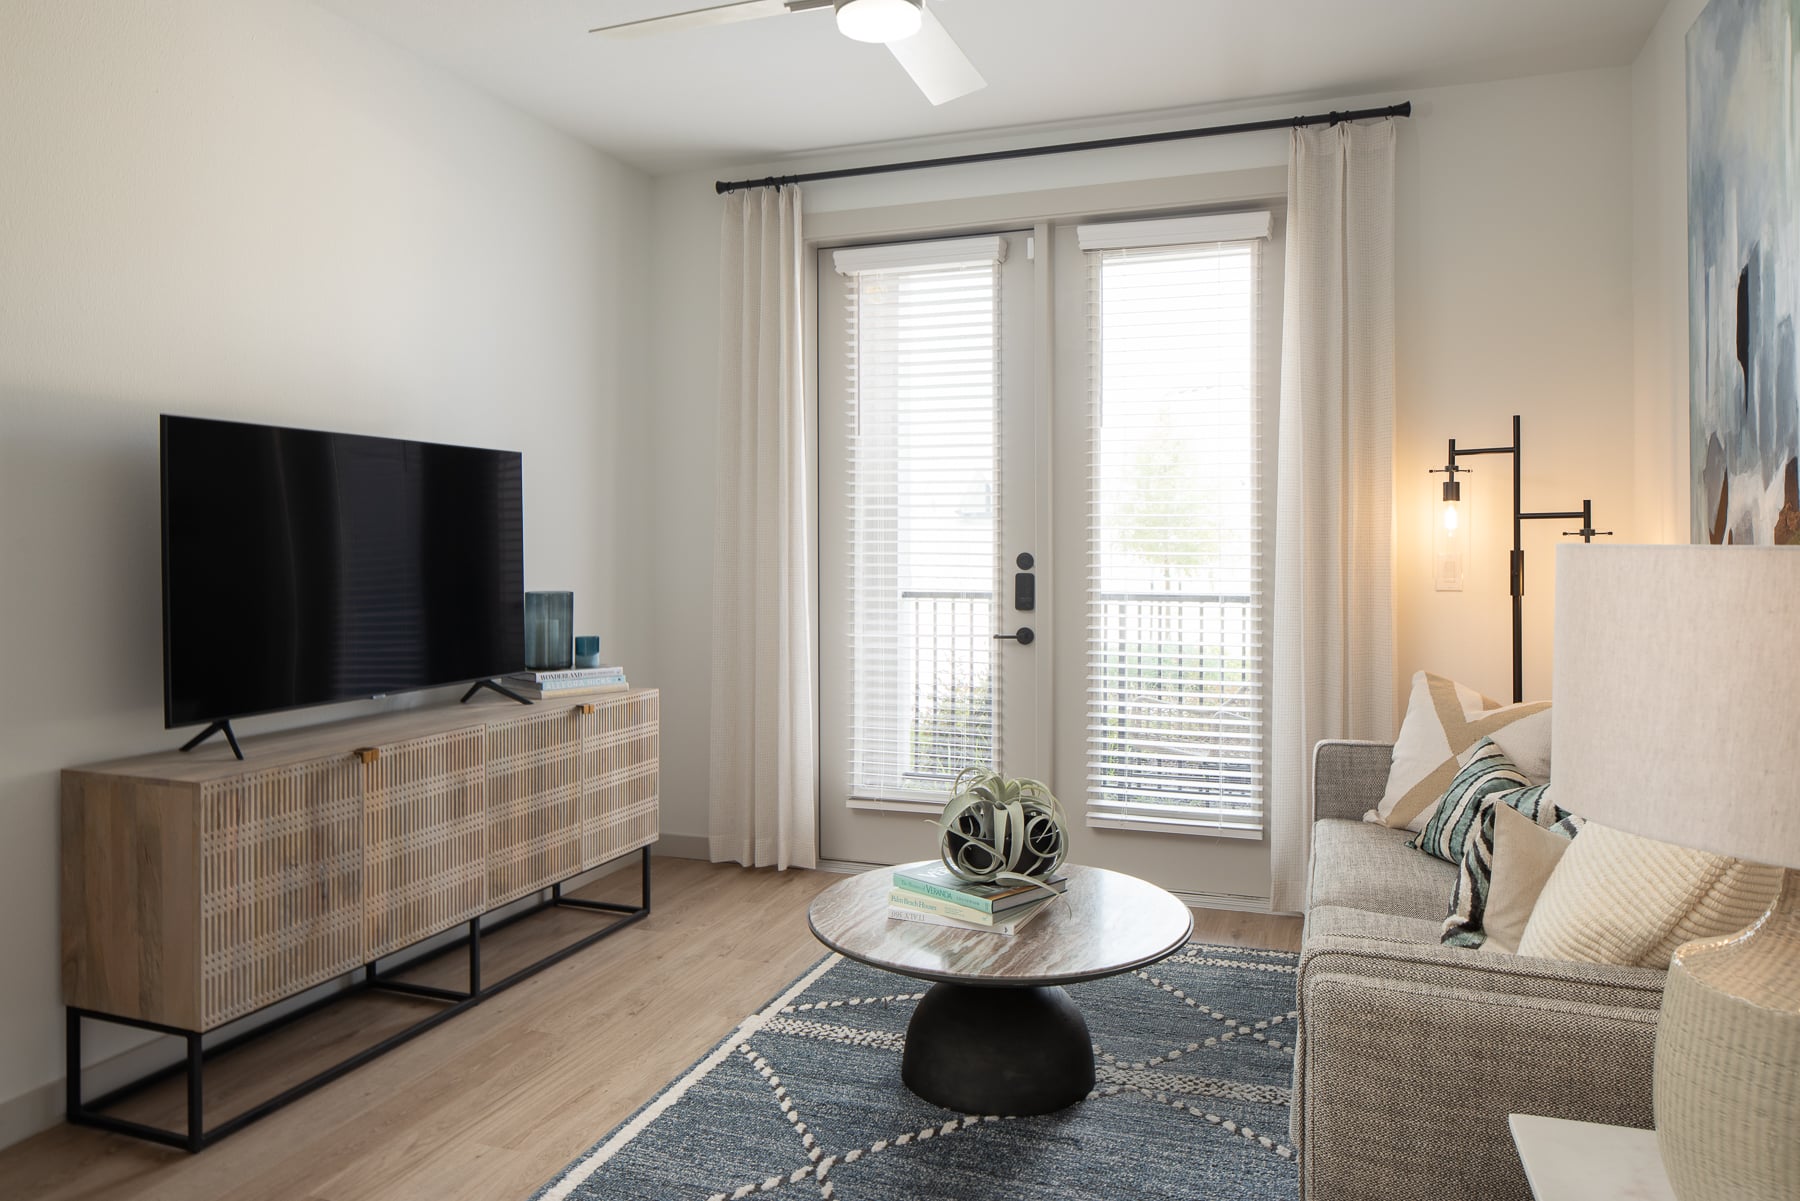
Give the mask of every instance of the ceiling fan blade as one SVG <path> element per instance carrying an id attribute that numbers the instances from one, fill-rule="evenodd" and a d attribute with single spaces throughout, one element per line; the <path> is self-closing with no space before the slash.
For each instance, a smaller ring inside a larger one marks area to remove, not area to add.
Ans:
<path id="1" fill-rule="evenodd" d="M 832 7 L 832 0 L 733 0 L 729 3 L 592 28 L 588 32 L 623 37 L 657 34 L 688 28 L 733 23 L 789 13 Z"/>
<path id="2" fill-rule="evenodd" d="M 928 7 L 923 7 L 923 28 L 916 34 L 900 41 L 888 43 L 888 48 L 931 103 L 937 106 L 984 88 L 987 83 Z"/>

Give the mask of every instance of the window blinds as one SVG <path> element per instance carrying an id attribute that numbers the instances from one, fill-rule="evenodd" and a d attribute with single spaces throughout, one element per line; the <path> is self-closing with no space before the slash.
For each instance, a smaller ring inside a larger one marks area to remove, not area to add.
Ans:
<path id="1" fill-rule="evenodd" d="M 1089 478 L 1089 596 L 1087 661 L 1088 815 L 1092 825 L 1180 829 L 1252 837 L 1262 831 L 1265 697 L 1257 327 L 1260 233 L 1236 240 L 1180 244 L 1143 226 L 1089 238 L 1090 226 L 1079 231 L 1090 250 L 1091 418 Z"/>
<path id="2" fill-rule="evenodd" d="M 851 798 L 868 801 L 943 801 L 955 771 L 968 764 L 999 763 L 999 656 L 993 652 L 1000 555 L 1000 485 L 999 284 L 1000 238 L 979 238 L 837 251 L 833 265 L 852 280 L 845 313 L 850 350 L 849 551 Z"/>

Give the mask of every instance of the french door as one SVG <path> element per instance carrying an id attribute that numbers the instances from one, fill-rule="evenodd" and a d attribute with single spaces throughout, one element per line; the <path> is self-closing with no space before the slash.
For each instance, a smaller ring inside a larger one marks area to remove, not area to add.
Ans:
<path id="1" fill-rule="evenodd" d="M 1280 287 L 1260 269 L 1281 234 L 1273 214 L 1261 211 L 1098 225 L 1039 225 L 1027 232 L 821 251 L 819 276 L 821 853 L 826 860 L 890 864 L 935 854 L 934 817 L 960 767 L 986 765 L 1048 782 L 1068 811 L 1073 860 L 1127 871 L 1172 888 L 1252 903 L 1268 889 L 1262 801 L 1269 594 L 1263 585 L 1273 476 L 1263 465 L 1272 444 Z"/>
<path id="2" fill-rule="evenodd" d="M 1043 664 L 1046 604 L 1018 594 L 1019 575 L 1036 576 L 1044 509 L 1041 429 L 1033 349 L 1037 319 L 1033 237 L 1027 232 L 820 252 L 820 486 L 821 851 L 829 859 L 883 864 L 932 855 L 935 838 L 922 819 L 940 810 L 955 771 L 968 764 L 994 764 L 1013 775 L 1046 775 L 1040 747 L 1049 713 Z"/>

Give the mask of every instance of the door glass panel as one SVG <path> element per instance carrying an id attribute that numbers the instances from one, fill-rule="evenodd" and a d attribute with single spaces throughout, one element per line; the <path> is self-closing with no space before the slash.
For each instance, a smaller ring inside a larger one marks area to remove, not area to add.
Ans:
<path id="1" fill-rule="evenodd" d="M 850 795 L 853 800 L 941 799 L 961 766 L 999 762 L 999 660 L 994 641 L 1001 540 L 998 263 L 987 261 L 934 263 L 855 272 L 846 291 L 849 349 L 849 543 Z"/>
<path id="2" fill-rule="evenodd" d="M 1093 418 L 1090 461 L 1088 675 L 1088 809 L 1095 819 L 1207 825 L 1223 832 L 1255 833 L 1261 824 L 1264 704 L 1257 321 L 1258 243 L 1249 241 L 1097 252 L 1091 256 Z"/>

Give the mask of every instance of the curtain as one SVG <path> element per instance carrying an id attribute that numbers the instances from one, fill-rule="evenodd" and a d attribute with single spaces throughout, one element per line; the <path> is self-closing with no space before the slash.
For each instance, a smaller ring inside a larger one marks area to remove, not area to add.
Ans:
<path id="1" fill-rule="evenodd" d="M 811 609 L 807 536 L 807 462 L 802 357 L 803 270 L 800 191 L 791 186 L 733 192 L 725 198 L 722 228 L 720 379 L 715 476 L 714 604 L 708 848 L 713 862 L 735 861 L 748 866 L 816 866 L 816 776 Z"/>
<path id="2" fill-rule="evenodd" d="M 1310 848 L 1312 747 L 1324 738 L 1390 739 L 1394 720 L 1393 640 L 1394 232 L 1395 122 L 1294 129 L 1291 137 L 1281 393 L 1278 439 L 1270 792 L 1272 910 L 1299 913 L 1305 904 Z"/>

